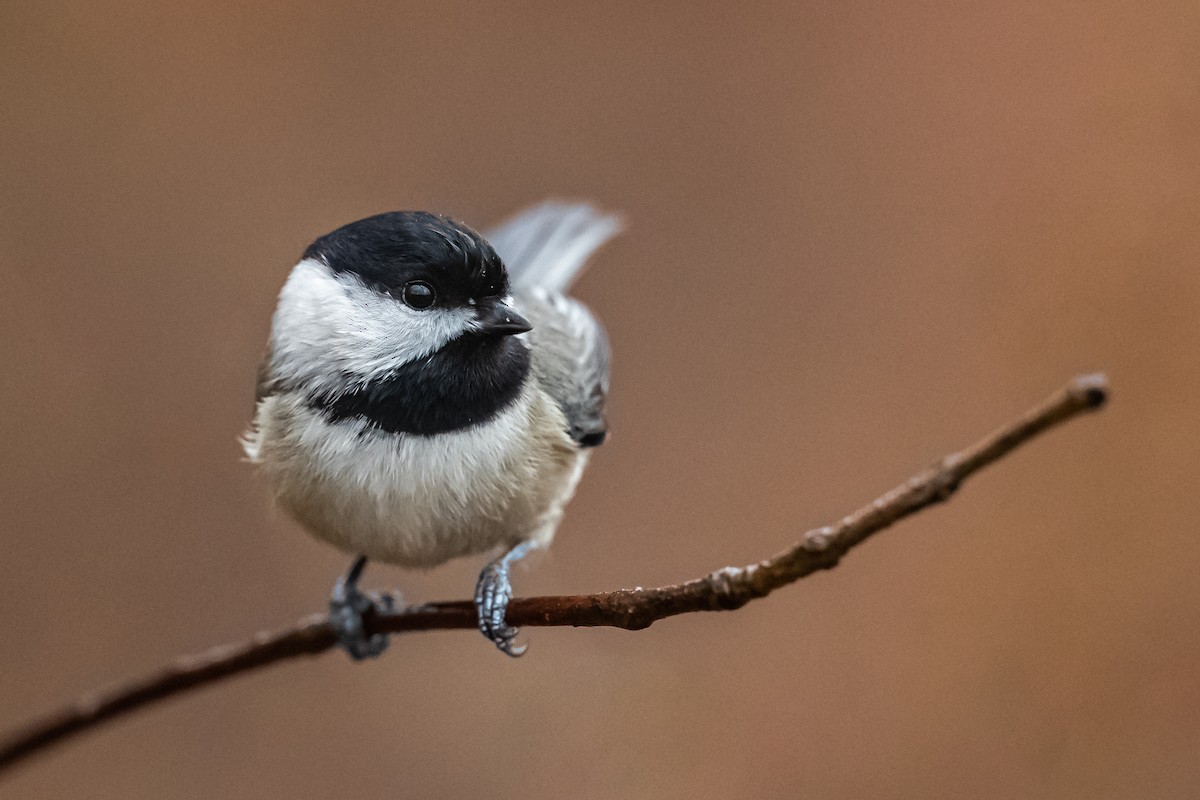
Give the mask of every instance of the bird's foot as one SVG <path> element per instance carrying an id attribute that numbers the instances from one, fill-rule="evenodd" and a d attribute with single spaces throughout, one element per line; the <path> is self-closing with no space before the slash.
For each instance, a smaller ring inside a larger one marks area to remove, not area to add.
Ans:
<path id="1" fill-rule="evenodd" d="M 396 605 L 396 598 L 390 594 L 366 594 L 356 586 L 366 559 L 358 559 L 344 578 L 339 579 L 332 591 L 329 603 L 330 613 L 329 620 L 341 647 L 356 661 L 379 656 L 387 647 L 390 639 L 387 634 L 372 634 L 368 636 L 365 631 L 364 616 L 367 612 L 386 613 L 393 611 Z"/>
<path id="2" fill-rule="evenodd" d="M 505 615 L 512 596 L 512 587 L 509 578 L 509 559 L 505 557 L 492 562 L 483 569 L 476 586 L 475 603 L 478 615 L 478 629 L 503 652 L 511 657 L 519 657 L 526 651 L 527 645 L 514 643 L 519 629 L 508 626 L 505 620 Z"/>

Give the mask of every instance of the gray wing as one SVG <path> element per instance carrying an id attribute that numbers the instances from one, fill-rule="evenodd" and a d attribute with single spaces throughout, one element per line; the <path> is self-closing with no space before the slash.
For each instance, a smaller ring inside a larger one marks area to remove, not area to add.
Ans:
<path id="1" fill-rule="evenodd" d="M 518 309 L 530 319 L 533 329 L 527 334 L 531 345 L 533 373 L 542 387 L 558 404 L 565 414 L 570 437 L 582 447 L 592 447 L 603 443 L 607 433 L 605 410 L 609 381 L 610 350 L 604 329 L 584 305 L 559 293 L 537 288 L 513 295 Z"/>
<path id="2" fill-rule="evenodd" d="M 488 233 L 486 237 L 506 264 L 517 307 L 534 325 L 528 336 L 532 349 L 534 375 L 564 411 L 572 439 L 585 448 L 601 444 L 606 436 L 605 404 L 609 380 L 610 351 L 604 329 L 584 305 L 562 294 L 580 273 L 593 253 L 622 229 L 619 217 L 599 212 L 589 205 L 550 201 L 528 209 Z"/>
<path id="3" fill-rule="evenodd" d="M 526 290 L 538 286 L 554 292 L 565 292 L 596 250 L 621 231 L 622 223 L 618 216 L 600 212 L 588 204 L 548 201 L 524 211 L 487 233 L 485 237 L 505 262 L 513 290 Z"/>

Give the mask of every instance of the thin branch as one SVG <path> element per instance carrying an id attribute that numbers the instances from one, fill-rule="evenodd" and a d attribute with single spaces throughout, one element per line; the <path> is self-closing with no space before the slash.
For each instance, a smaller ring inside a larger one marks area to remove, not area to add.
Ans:
<path id="1" fill-rule="evenodd" d="M 976 443 L 947 457 L 833 525 L 807 531 L 794 546 L 766 560 L 743 567 L 725 567 L 699 579 L 661 588 L 626 590 L 590 595 L 521 598 L 512 600 L 507 616 L 508 623 L 519 626 L 605 626 L 636 630 L 667 617 L 689 612 L 733 610 L 817 571 L 832 568 L 853 547 L 897 521 L 927 507 L 949 499 L 964 479 L 1050 428 L 1104 404 L 1109 390 L 1104 375 L 1079 376 L 1033 409 Z M 298 656 L 320 654 L 334 647 L 335 637 L 324 615 L 313 615 L 286 630 L 260 634 L 248 642 L 214 648 L 195 656 L 184 658 L 146 678 L 85 696 L 20 730 L 0 743 L 0 770 L 7 769 L 35 753 L 69 737 L 154 702 L 244 672 Z M 404 633 L 442 629 L 475 629 L 475 608 L 470 601 L 432 603 L 367 618 L 367 633 Z"/>

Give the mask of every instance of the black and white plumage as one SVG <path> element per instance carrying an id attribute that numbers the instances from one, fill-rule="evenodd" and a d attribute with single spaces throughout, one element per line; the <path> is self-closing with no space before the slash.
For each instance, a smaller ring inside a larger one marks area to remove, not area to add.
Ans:
<path id="1" fill-rule="evenodd" d="M 410 567 L 429 567 L 457 557 L 504 548 L 507 553 L 484 569 L 476 593 L 481 628 L 505 653 L 520 654 L 502 617 L 510 594 L 507 566 L 530 549 L 549 544 L 593 447 L 604 441 L 610 351 L 602 327 L 583 305 L 564 294 L 591 255 L 620 229 L 618 220 L 584 205 L 547 203 L 518 215 L 485 238 L 449 218 L 421 212 L 393 212 L 354 222 L 312 242 L 282 288 L 259 384 L 254 421 L 244 440 L 248 457 L 260 464 L 281 505 L 317 537 L 358 556 Z M 330 601 L 334 622 L 346 647 L 356 658 L 380 652 L 384 642 L 362 638 L 361 614 L 370 604 L 354 585 L 363 563 L 361 558 Z"/>

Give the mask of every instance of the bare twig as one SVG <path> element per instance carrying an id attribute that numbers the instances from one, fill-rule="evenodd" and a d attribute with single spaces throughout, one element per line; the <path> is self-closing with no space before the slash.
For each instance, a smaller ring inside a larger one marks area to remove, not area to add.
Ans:
<path id="1" fill-rule="evenodd" d="M 609 626 L 633 630 L 645 628 L 660 619 L 687 612 L 733 610 L 816 571 L 832 568 L 854 546 L 906 516 L 949 498 L 964 479 L 1046 430 L 1105 402 L 1109 389 L 1104 375 L 1080 376 L 1022 416 L 973 445 L 951 455 L 833 525 L 807 531 L 794 546 L 766 560 L 740 568 L 729 567 L 681 584 L 650 589 L 622 590 L 594 595 L 515 598 L 508 609 L 507 622 L 519 626 Z M 260 634 L 247 643 L 219 647 L 179 661 L 146 678 L 85 696 L 16 732 L 0 744 L 0 770 L 6 769 L 35 753 L 76 734 L 158 700 L 253 669 L 298 656 L 319 654 L 335 646 L 335 637 L 323 615 L 313 615 L 286 630 Z M 474 605 L 469 601 L 434 603 L 367 618 L 367 633 L 403 633 L 441 629 L 465 629 L 477 626 Z"/>

